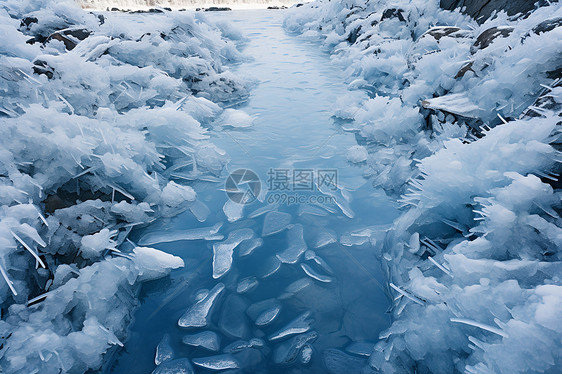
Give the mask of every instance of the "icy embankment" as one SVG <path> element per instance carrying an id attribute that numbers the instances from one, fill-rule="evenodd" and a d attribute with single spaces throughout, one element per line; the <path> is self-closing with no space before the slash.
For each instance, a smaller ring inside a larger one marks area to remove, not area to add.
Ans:
<path id="1" fill-rule="evenodd" d="M 417 372 L 422 373 L 505 373 L 558 372 L 562 364 L 562 265 L 562 234 L 560 182 L 560 129 L 562 109 L 562 87 L 559 80 L 562 68 L 562 5 L 555 4 L 536 10 L 526 18 L 508 17 L 502 13 L 480 25 L 460 13 L 440 9 L 437 1 L 416 0 L 412 1 L 336 1 L 316 2 L 292 9 L 286 20 L 285 28 L 311 38 L 321 37 L 336 63 L 347 69 L 351 91 L 336 107 L 335 115 L 356 121 L 345 126 L 357 133 L 360 145 L 350 148 L 350 161 L 364 162 L 373 184 L 401 197 L 405 210 L 385 239 L 381 260 L 388 271 L 390 294 L 394 296 L 393 323 L 380 340 L 370 358 L 370 366 L 385 373 Z"/>
<path id="2" fill-rule="evenodd" d="M 137 301 L 135 297 L 140 282 L 161 277 L 184 265 L 181 259 L 151 248 L 135 246 L 125 241 L 132 228 L 189 209 L 198 215 L 205 212 L 190 182 L 215 179 L 226 161 L 226 155 L 209 141 L 206 129 L 201 125 L 222 114 L 221 102 L 247 96 L 247 84 L 222 66 L 241 59 L 235 43 L 225 37 L 236 38 L 236 32 L 225 27 L 212 26 L 188 12 L 147 15 L 93 14 L 79 9 L 73 2 L 32 0 L 28 1 L 3 1 L 0 10 L 0 31 L 3 41 L 0 47 L 0 243 L 0 303 L 2 308 L 0 362 L 1 371 L 13 373 L 79 373 L 102 368 L 104 355 L 123 340 Z"/>

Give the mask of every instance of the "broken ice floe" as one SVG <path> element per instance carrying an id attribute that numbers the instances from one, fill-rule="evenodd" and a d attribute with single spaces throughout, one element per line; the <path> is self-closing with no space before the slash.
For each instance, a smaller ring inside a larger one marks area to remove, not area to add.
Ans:
<path id="1" fill-rule="evenodd" d="M 257 279 L 254 277 L 249 277 L 247 278 L 241 279 L 237 285 L 236 291 L 240 294 L 242 294 L 247 293 L 252 291 L 257 287 L 259 283 Z"/>
<path id="2" fill-rule="evenodd" d="M 139 239 L 138 244 L 141 245 L 150 245 L 177 241 L 206 240 L 210 241 L 215 240 L 220 240 L 223 238 L 223 234 L 218 234 L 218 232 L 222 226 L 222 223 L 218 223 L 212 226 L 200 228 L 190 229 L 174 232 L 157 231 L 146 234 Z"/>
<path id="3" fill-rule="evenodd" d="M 307 343 L 311 343 L 315 341 L 318 337 L 318 333 L 313 331 L 299 335 L 293 337 L 287 341 L 280 344 L 275 348 L 274 355 L 273 359 L 276 364 L 287 365 L 295 361 L 298 357 L 301 350 Z M 310 361 L 310 357 L 304 357 L 306 362 Z M 313 353 L 311 350 L 307 352 L 309 356 Z"/>
<path id="4" fill-rule="evenodd" d="M 287 231 L 287 239 L 288 247 L 281 252 L 277 254 L 277 258 L 282 262 L 291 264 L 296 263 L 307 248 L 304 238 L 303 231 L 303 226 L 300 224 L 296 224 Z"/>
<path id="5" fill-rule="evenodd" d="M 164 336 L 158 345 L 156 349 L 155 360 L 155 365 L 159 365 L 163 362 L 174 358 L 174 352 L 170 344 L 170 338 L 169 334 L 165 334 Z"/>
<path id="6" fill-rule="evenodd" d="M 232 355 L 228 354 L 219 355 L 199 358 L 195 358 L 192 360 L 194 364 L 203 368 L 211 370 L 218 370 L 235 369 L 240 368 L 240 365 L 236 359 Z"/>
<path id="7" fill-rule="evenodd" d="M 194 374 L 195 372 L 188 358 L 184 358 L 177 359 L 166 361 L 159 365 L 151 374 Z"/>
<path id="8" fill-rule="evenodd" d="M 312 278 L 321 282 L 325 283 L 329 283 L 333 281 L 333 278 L 327 275 L 323 274 L 320 273 L 313 269 L 310 265 L 303 263 L 302 262 L 301 267 L 306 274 Z"/>
<path id="9" fill-rule="evenodd" d="M 227 200 L 223 207 L 223 211 L 227 218 L 228 222 L 233 222 L 237 221 L 243 217 L 243 212 L 245 205 L 241 204 L 239 204 L 231 200 Z"/>
<path id="10" fill-rule="evenodd" d="M 234 249 L 241 243 L 246 240 L 252 239 L 254 236 L 253 230 L 246 228 L 244 229 L 239 229 L 231 232 L 226 240 L 222 242 L 213 244 L 213 278 L 217 279 L 221 277 L 229 271 L 232 265 Z"/>
<path id="11" fill-rule="evenodd" d="M 178 324 L 180 327 L 189 328 L 204 327 L 208 325 L 209 321 L 209 316 L 216 300 L 225 287 L 221 282 L 214 287 L 209 292 L 205 297 L 197 302 L 184 313 L 179 319 Z"/>
<path id="12" fill-rule="evenodd" d="M 211 351 L 218 351 L 220 348 L 220 338 L 215 332 L 211 331 L 204 331 L 199 333 L 186 335 L 181 339 L 184 344 L 196 347 L 201 347 Z"/>
<path id="13" fill-rule="evenodd" d="M 225 353 L 235 353 L 251 348 L 258 348 L 258 349 L 262 348 L 266 345 L 263 340 L 258 338 L 253 338 L 248 341 L 239 340 L 232 343 L 225 347 L 224 350 Z"/>
<path id="14" fill-rule="evenodd" d="M 267 213 L 264 219 L 263 227 L 262 232 L 262 237 L 269 236 L 280 232 L 286 229 L 290 225 L 291 221 L 291 215 L 287 213 L 275 211 L 272 211 Z"/>
<path id="15" fill-rule="evenodd" d="M 273 341 L 281 339 L 285 337 L 306 332 L 310 329 L 313 320 L 308 318 L 311 316 L 311 312 L 307 311 L 289 323 L 284 327 L 278 331 L 273 334 L 269 336 L 269 340 Z"/>

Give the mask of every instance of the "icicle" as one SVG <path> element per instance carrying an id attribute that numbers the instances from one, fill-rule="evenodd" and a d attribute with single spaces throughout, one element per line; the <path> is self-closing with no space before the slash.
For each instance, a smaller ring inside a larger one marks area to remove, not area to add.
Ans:
<path id="1" fill-rule="evenodd" d="M 98 169 L 98 167 L 91 167 L 84 170 L 78 174 L 76 174 L 73 178 L 73 179 L 78 178 L 90 172 Z"/>
<path id="2" fill-rule="evenodd" d="M 43 262 L 38 255 L 16 234 L 12 231 L 10 231 L 13 237 L 28 251 L 29 251 L 36 260 L 41 266 L 41 267 L 46 268 L 45 264 Z"/>
<path id="3" fill-rule="evenodd" d="M 508 335 L 505 332 L 500 329 L 475 321 L 467 319 L 459 318 L 451 318 L 450 320 L 451 322 L 460 323 L 476 327 L 493 333 L 503 337 L 507 339 Z"/>
<path id="4" fill-rule="evenodd" d="M 433 257 L 429 256 L 428 255 L 428 259 L 436 266 L 446 274 L 452 277 L 453 277 L 452 273 L 449 271 L 443 266 L 433 259 Z"/>
<path id="5" fill-rule="evenodd" d="M 46 292 L 48 293 L 45 293 L 29 300 L 27 301 L 26 305 L 29 306 L 37 302 L 45 299 L 50 293 L 51 292 Z"/>
<path id="6" fill-rule="evenodd" d="M 19 295 L 13 286 L 13 283 L 8 277 L 4 269 L 0 264 L 0 272 L 10 289 L 14 295 L 15 296 Z"/>
<path id="7" fill-rule="evenodd" d="M 38 207 L 34 206 L 37 211 L 38 215 L 41 220 L 45 225 L 46 226 L 48 227 L 49 226 L 47 221 L 45 217 L 43 215 Z"/>
<path id="8" fill-rule="evenodd" d="M 422 301 L 425 301 L 421 299 L 418 300 L 418 297 L 415 297 L 411 296 L 406 292 L 399 287 L 393 284 L 394 283 L 389 283 L 390 287 L 392 288 L 401 294 L 405 297 L 414 302 L 420 305 L 424 305 Z"/>
<path id="9" fill-rule="evenodd" d="M 57 96 L 69 109 L 71 113 L 69 114 L 73 115 L 75 111 L 73 106 L 61 95 L 57 95 Z"/>
<path id="10" fill-rule="evenodd" d="M 497 115 L 504 124 L 508 124 L 508 120 L 507 122 L 498 112 Z"/>
<path id="11" fill-rule="evenodd" d="M 108 186 L 119 192 L 128 198 L 132 200 L 135 200 L 134 196 L 130 194 L 123 189 L 113 184 L 108 184 Z"/>

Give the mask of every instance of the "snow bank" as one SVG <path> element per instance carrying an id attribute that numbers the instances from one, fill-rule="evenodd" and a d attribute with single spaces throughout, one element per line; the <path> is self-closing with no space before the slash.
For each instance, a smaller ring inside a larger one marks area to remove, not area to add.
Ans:
<path id="1" fill-rule="evenodd" d="M 190 11 L 140 15 L 85 12 L 72 2 L 39 0 L 22 1 L 7 0 L 0 7 L 0 33 L 4 41 L 0 47 L 0 271 L 0 304 L 2 308 L 0 366 L 3 372 L 79 373 L 101 368 L 103 355 L 124 339 L 140 282 L 165 276 L 173 269 L 183 266 L 181 259 L 150 248 L 122 245 L 133 227 L 149 223 L 160 217 L 174 215 L 197 204 L 196 193 L 186 181 L 208 180 L 219 174 L 227 159 L 225 153 L 210 142 L 205 125 L 223 114 L 222 103 L 247 97 L 247 83 L 231 73 L 225 65 L 242 60 L 234 41 L 222 35 L 237 35 L 233 30 L 212 25 Z"/>
<path id="2" fill-rule="evenodd" d="M 555 373 L 562 364 L 562 329 L 557 317 L 561 312 L 562 292 L 560 194 L 560 118 L 562 111 L 560 80 L 562 44 L 562 6 L 555 4 L 536 10 L 526 18 L 508 17 L 504 12 L 480 25 L 460 13 L 441 10 L 437 1 L 321 1 L 290 10 L 284 26 L 305 38 L 320 38 L 332 54 L 334 63 L 341 65 L 348 74 L 350 94 L 341 98 L 333 114 L 353 121 L 349 126 L 369 155 L 360 155 L 359 148 L 350 149 L 350 161 L 366 159 L 372 182 L 396 196 L 400 195 L 405 209 L 385 238 L 381 259 L 388 272 L 393 321 L 371 354 L 370 366 L 385 373 L 415 372 L 448 373 Z"/>

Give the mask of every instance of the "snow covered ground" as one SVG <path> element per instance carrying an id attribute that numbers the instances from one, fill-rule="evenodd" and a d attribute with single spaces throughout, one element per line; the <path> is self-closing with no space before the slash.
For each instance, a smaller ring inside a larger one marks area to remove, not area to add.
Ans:
<path id="1" fill-rule="evenodd" d="M 0 305 L 2 311 L 0 361 L 1 371 L 9 373 L 79 373 L 102 368 L 105 354 L 122 344 L 137 301 L 136 296 L 141 282 L 158 278 L 184 265 L 182 259 L 157 250 L 124 243 L 132 228 L 190 209 L 197 215 L 206 210 L 190 184 L 203 180 L 213 180 L 227 161 L 225 153 L 210 142 L 205 124 L 221 114 L 227 102 L 240 100 L 248 95 L 248 82 L 232 74 L 226 65 L 242 61 L 236 45 L 239 35 L 227 27 L 208 24 L 201 16 L 186 12 L 151 15 L 93 14 L 78 8 L 74 2 L 37 0 L 24 1 L 8 0 L 0 4 L 0 31 L 3 41 L 0 46 L 0 248 Z"/>
<path id="2" fill-rule="evenodd" d="M 350 1 L 317 1 L 292 10 L 284 23 L 287 29 L 306 38 L 320 38 L 332 54 L 333 62 L 345 68 L 352 92 L 340 100 L 333 114 L 352 121 L 348 130 L 356 133 L 360 143 L 349 150 L 350 161 L 365 161 L 373 183 L 400 197 L 405 208 L 386 237 L 381 260 L 388 271 L 389 289 L 394 296 L 391 327 L 383 334 L 370 358 L 371 367 L 385 373 L 419 372 L 444 373 L 557 373 L 562 365 L 562 308 L 561 259 L 562 230 L 559 173 L 562 160 L 560 151 L 562 42 L 562 6 L 558 3 L 535 10 L 528 18 L 510 17 L 501 12 L 481 25 L 459 13 L 441 10 L 437 1 Z"/>
<path id="3" fill-rule="evenodd" d="M 299 2 L 295 0 L 77 0 L 83 8 L 92 9 L 103 10 L 116 8 L 122 10 L 148 10 L 157 7 L 168 7 L 173 10 L 186 9 L 199 9 L 213 7 L 236 9 L 265 9 L 269 7 L 289 7 Z M 311 0 L 301 1 L 299 3 L 304 3 Z"/>

